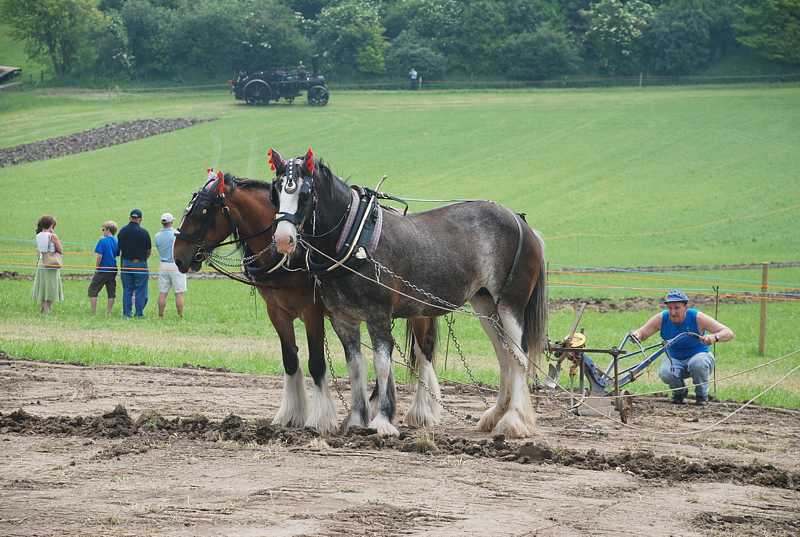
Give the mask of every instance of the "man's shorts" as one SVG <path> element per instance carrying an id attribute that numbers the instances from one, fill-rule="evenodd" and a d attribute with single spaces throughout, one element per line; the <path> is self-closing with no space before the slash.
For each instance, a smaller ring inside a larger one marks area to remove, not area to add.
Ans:
<path id="1" fill-rule="evenodd" d="M 107 295 L 109 299 L 114 299 L 116 295 L 116 272 L 95 272 L 88 289 L 88 296 L 92 298 L 96 298 L 103 287 L 106 286 Z"/>
<path id="2" fill-rule="evenodd" d="M 175 293 L 185 293 L 187 286 L 187 281 L 186 274 L 180 273 L 175 263 L 161 262 L 160 266 L 159 283 L 159 293 L 166 293 L 172 288 Z"/>

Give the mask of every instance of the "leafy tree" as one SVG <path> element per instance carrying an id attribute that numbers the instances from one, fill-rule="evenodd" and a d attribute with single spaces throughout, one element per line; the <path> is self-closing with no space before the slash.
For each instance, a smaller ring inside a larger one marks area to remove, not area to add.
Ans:
<path id="1" fill-rule="evenodd" d="M 519 33 L 532 32 L 542 24 L 547 23 L 555 27 L 566 29 L 567 25 L 567 18 L 559 3 L 551 0 L 501 0 L 497 3 L 502 7 L 507 22 L 502 34 L 496 34 L 496 37 L 500 38 Z"/>
<path id="2" fill-rule="evenodd" d="M 741 6 L 742 20 L 735 24 L 738 35 L 738 40 L 745 45 L 754 49 L 768 58 L 790 64 L 800 64 L 800 0 L 758 0 L 750 4 Z"/>
<path id="3" fill-rule="evenodd" d="M 640 0 L 630 0 L 624 3 L 620 0 L 599 0 L 591 5 L 590 9 L 581 13 L 588 23 L 585 39 L 596 55 L 598 67 L 607 72 L 616 73 L 628 71 L 639 66 L 641 37 L 643 32 L 653 17 L 654 11 L 652 6 Z"/>
<path id="4" fill-rule="evenodd" d="M 134 72 L 139 77 L 160 77 L 166 75 L 172 75 L 174 71 L 172 63 L 174 56 L 172 52 L 174 44 L 173 38 L 179 15 L 177 11 L 163 6 L 155 5 L 147 0 L 129 0 L 123 5 L 120 13 L 128 34 L 129 50 L 134 59 Z"/>
<path id="5" fill-rule="evenodd" d="M 712 56 L 711 29 L 712 19 L 704 10 L 703 2 L 692 0 L 678 0 L 659 8 L 643 38 L 645 51 L 649 66 L 655 72 L 661 74 L 687 74 L 707 66 Z"/>
<path id="6" fill-rule="evenodd" d="M 498 68 L 493 60 L 496 56 L 496 51 L 499 44 L 498 35 L 507 22 L 503 9 L 497 2 L 490 0 L 474 0 L 463 4 L 459 19 L 460 30 L 450 37 L 445 49 L 449 62 L 453 67 L 471 75 L 476 74 L 488 74 L 497 72 Z"/>
<path id="7" fill-rule="evenodd" d="M 346 0 L 340 4 L 324 8 L 320 13 L 315 25 L 315 37 L 317 48 L 325 53 L 326 67 L 342 73 L 379 74 L 385 72 L 385 52 L 388 46 L 383 34 L 384 30 L 376 6 L 363 0 Z"/>
<path id="8" fill-rule="evenodd" d="M 575 72 L 580 64 L 580 57 L 578 47 L 572 42 L 564 31 L 556 28 L 549 24 L 543 24 L 534 31 L 513 35 L 504 42 L 501 49 L 502 53 L 504 71 L 509 77 L 522 80 L 536 80 L 552 78 L 556 76 Z"/>
<path id="9" fill-rule="evenodd" d="M 324 8 L 334 4 L 336 0 L 288 0 L 286 3 L 290 9 L 296 12 L 301 13 L 304 18 L 309 19 L 316 18 Z"/>
<path id="10" fill-rule="evenodd" d="M 442 76 L 446 68 L 446 60 L 442 54 L 435 50 L 427 41 L 410 31 L 402 31 L 392 42 L 386 56 L 387 72 L 403 77 L 412 66 L 423 76 L 432 79 Z"/>
<path id="11" fill-rule="evenodd" d="M 303 20 L 278 0 L 243 0 L 243 6 L 241 10 L 244 14 L 243 29 L 239 45 L 242 51 L 235 55 L 236 61 L 235 68 L 258 69 L 270 69 L 295 65 L 300 61 L 308 61 L 312 53 L 312 45 L 310 40 L 303 32 Z"/>
<path id="12" fill-rule="evenodd" d="M 6 23 L 13 27 L 13 37 L 25 42 L 28 53 L 31 57 L 50 62 L 56 75 L 61 78 L 77 66 L 80 57 L 91 45 L 89 37 L 92 28 L 100 24 L 103 15 L 96 9 L 94 0 L 40 0 L 23 2 L 18 0 L 0 0 L 0 14 Z"/>
<path id="13" fill-rule="evenodd" d="M 239 12 L 240 4 L 235 0 L 201 0 L 192 4 L 186 10 L 181 10 L 176 18 L 173 33 L 170 37 L 171 46 L 169 51 L 174 67 L 180 66 L 180 70 L 201 70 L 207 75 L 222 72 L 229 72 L 233 69 L 232 64 L 237 53 L 241 51 L 240 43 L 243 32 L 243 22 Z"/>
<path id="14" fill-rule="evenodd" d="M 95 44 L 97 52 L 95 67 L 97 73 L 106 76 L 128 76 L 132 73 L 133 65 L 133 58 L 129 50 L 127 31 L 120 14 L 113 10 L 109 10 L 103 19 L 103 23 L 92 32 L 92 39 Z"/>

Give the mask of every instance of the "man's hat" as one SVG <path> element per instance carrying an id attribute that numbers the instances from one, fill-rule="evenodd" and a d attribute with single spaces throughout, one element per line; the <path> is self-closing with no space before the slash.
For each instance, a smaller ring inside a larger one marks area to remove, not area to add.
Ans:
<path id="1" fill-rule="evenodd" d="M 679 289 L 673 289 L 668 291 L 663 301 L 665 304 L 673 302 L 679 302 L 688 303 L 689 300 L 687 295 L 683 291 Z"/>
<path id="2" fill-rule="evenodd" d="M 170 212 L 169 214 L 168 212 L 161 215 L 161 222 L 170 223 L 174 222 L 174 217 Z"/>
<path id="3" fill-rule="evenodd" d="M 130 216 L 132 218 L 142 218 L 142 211 L 139 209 L 133 209 L 132 211 L 131 209 Z"/>

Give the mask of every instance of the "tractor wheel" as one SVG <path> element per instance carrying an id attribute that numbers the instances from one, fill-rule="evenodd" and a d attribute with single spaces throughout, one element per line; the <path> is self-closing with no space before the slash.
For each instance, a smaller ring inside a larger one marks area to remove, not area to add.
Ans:
<path id="1" fill-rule="evenodd" d="M 245 101 L 251 105 L 255 105 L 268 104 L 271 94 L 269 85 L 261 80 L 257 80 L 249 84 L 245 89 Z"/>
<path id="2" fill-rule="evenodd" d="M 329 93 L 326 87 L 317 85 L 319 86 L 314 86 L 309 89 L 307 95 L 308 104 L 312 106 L 323 106 L 327 104 L 329 100 Z"/>

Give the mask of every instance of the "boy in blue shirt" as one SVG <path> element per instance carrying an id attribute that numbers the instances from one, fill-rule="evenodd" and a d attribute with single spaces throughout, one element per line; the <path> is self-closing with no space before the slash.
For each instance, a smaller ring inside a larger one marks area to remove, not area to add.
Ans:
<path id="1" fill-rule="evenodd" d="M 96 314 L 97 298 L 100 291 L 105 285 L 108 299 L 107 306 L 107 314 L 111 314 L 116 295 L 116 276 L 117 272 L 116 259 L 119 255 L 119 248 L 117 239 L 115 235 L 117 231 L 117 224 L 112 221 L 106 221 L 102 226 L 103 237 L 99 239 L 95 247 L 96 259 L 96 269 L 87 292 L 90 298 L 92 314 Z"/>

